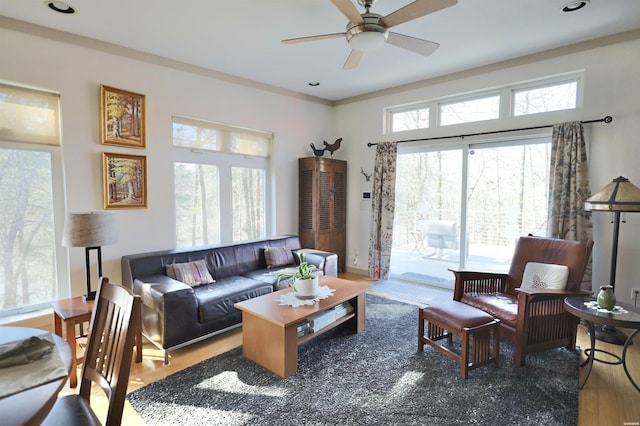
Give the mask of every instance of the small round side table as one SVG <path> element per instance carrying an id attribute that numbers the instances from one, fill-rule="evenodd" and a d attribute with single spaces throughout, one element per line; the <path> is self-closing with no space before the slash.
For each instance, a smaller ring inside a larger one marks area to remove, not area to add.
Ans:
<path id="1" fill-rule="evenodd" d="M 618 312 L 612 312 L 599 310 L 592 307 L 593 302 L 597 299 L 591 297 L 573 296 L 565 299 L 565 309 L 570 313 L 584 321 L 587 325 L 590 338 L 590 348 L 584 351 L 588 358 L 581 366 L 588 366 L 579 384 L 579 388 L 582 389 L 590 375 L 595 360 L 614 365 L 622 365 L 628 378 L 635 388 L 640 392 L 640 388 L 631 376 L 626 365 L 626 357 L 628 348 L 640 331 L 640 308 L 624 303 L 617 303 L 617 307 L 622 309 Z M 602 325 L 609 325 L 614 327 L 632 329 L 636 331 L 629 335 L 623 347 L 621 356 L 599 349 L 595 349 L 595 324 Z M 595 356 L 596 351 L 605 353 L 617 360 L 614 362 L 604 361 L 598 360 Z"/>

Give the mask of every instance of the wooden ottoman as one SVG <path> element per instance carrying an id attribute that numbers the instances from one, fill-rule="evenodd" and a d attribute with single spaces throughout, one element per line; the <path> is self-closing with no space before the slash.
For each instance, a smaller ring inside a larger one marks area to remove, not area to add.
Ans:
<path id="1" fill-rule="evenodd" d="M 426 343 L 458 362 L 461 366 L 461 378 L 466 379 L 468 375 L 468 371 L 493 362 L 495 367 L 499 367 L 499 347 L 500 321 L 481 310 L 457 301 L 440 302 L 437 306 L 429 306 L 419 309 L 418 351 L 422 352 Z M 461 351 L 460 355 L 436 342 L 446 338 L 450 344 L 452 340 L 452 334 L 461 338 Z M 425 336 L 425 320 L 428 324 Z"/>

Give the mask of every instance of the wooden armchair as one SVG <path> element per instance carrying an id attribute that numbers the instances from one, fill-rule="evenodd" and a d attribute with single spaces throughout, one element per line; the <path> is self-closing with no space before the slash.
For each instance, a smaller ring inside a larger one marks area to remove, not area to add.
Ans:
<path id="1" fill-rule="evenodd" d="M 514 365 L 524 366 L 526 354 L 563 346 L 574 350 L 575 346 L 578 321 L 576 317 L 566 312 L 563 301 L 566 297 L 574 295 L 590 295 L 591 291 L 580 290 L 582 279 L 592 251 L 593 241 L 585 243 L 566 240 L 526 236 L 518 240 L 508 274 L 461 271 L 451 270 L 455 275 L 454 300 L 462 302 L 480 309 L 501 320 L 501 336 L 514 342 Z M 568 267 L 569 273 L 565 290 L 537 289 L 520 289 L 525 269 L 528 262 L 564 265 Z"/>
<path id="2" fill-rule="evenodd" d="M 92 384 L 96 384 L 107 396 L 109 403 L 105 424 L 109 426 L 120 425 L 126 396 L 133 351 L 140 313 L 140 297 L 135 295 L 128 289 L 119 285 L 109 283 L 108 278 L 102 276 L 92 315 L 79 393 L 58 398 L 52 410 L 46 418 L 43 425 L 101 425 L 100 421 L 91 408 L 90 403 Z"/>

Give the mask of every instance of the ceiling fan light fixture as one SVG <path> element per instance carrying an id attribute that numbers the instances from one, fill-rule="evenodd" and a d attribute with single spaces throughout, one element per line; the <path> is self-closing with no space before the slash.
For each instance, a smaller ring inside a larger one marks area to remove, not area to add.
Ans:
<path id="1" fill-rule="evenodd" d="M 378 48 L 385 43 L 386 39 L 385 34 L 377 32 L 360 32 L 353 35 L 349 40 L 351 47 L 355 49 L 363 52 L 367 52 L 372 51 Z"/>
<path id="2" fill-rule="evenodd" d="M 388 35 L 388 28 L 384 25 L 380 23 L 381 15 L 370 13 L 362 15 L 364 23 L 355 23 L 351 22 L 347 25 L 346 32 L 346 37 L 348 42 L 352 48 L 362 52 L 368 52 L 376 49 L 386 42 Z"/>

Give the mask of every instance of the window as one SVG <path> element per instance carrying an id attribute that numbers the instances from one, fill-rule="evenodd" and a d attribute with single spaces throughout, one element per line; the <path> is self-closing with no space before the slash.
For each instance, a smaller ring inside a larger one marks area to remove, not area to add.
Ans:
<path id="1" fill-rule="evenodd" d="M 265 202 L 264 198 L 265 190 L 265 171 L 261 169 L 252 168 L 232 167 L 232 182 L 233 194 L 232 211 L 234 219 L 233 224 L 233 240 L 238 241 L 265 237 Z"/>
<path id="2" fill-rule="evenodd" d="M 272 135 L 269 133 L 210 122 L 173 116 L 173 131 L 174 147 L 183 148 L 176 151 L 177 160 L 174 164 L 176 215 L 176 247 L 187 247 L 245 240 L 267 236 L 267 189 L 270 150 Z"/>
<path id="3" fill-rule="evenodd" d="M 442 126 L 495 119 L 499 118 L 500 102 L 500 95 L 450 103 L 444 103 L 440 105 L 440 125 Z"/>
<path id="4" fill-rule="evenodd" d="M 430 128 L 430 120 L 435 122 L 434 126 L 448 126 L 481 121 L 505 118 L 509 116 L 518 116 L 557 111 L 577 108 L 580 97 L 580 85 L 582 78 L 580 73 L 572 73 L 570 76 L 566 75 L 545 78 L 532 83 L 505 86 L 497 89 L 489 89 L 461 96 L 456 96 L 456 100 L 446 99 L 438 99 L 394 107 L 385 108 L 385 128 L 391 132 L 396 132 Z M 437 120 L 435 110 L 438 114 Z"/>
<path id="5" fill-rule="evenodd" d="M 392 111 L 390 114 L 391 126 L 392 132 L 396 132 L 428 128 L 429 126 L 429 120 L 430 108 L 418 108 L 405 111 Z"/>
<path id="6" fill-rule="evenodd" d="M 514 90 L 513 115 L 518 116 L 569 109 L 575 109 L 577 104 L 577 80 L 568 82 L 541 87 Z"/>
<path id="7" fill-rule="evenodd" d="M 68 272 L 65 266 L 67 259 L 60 243 L 64 218 L 62 166 L 60 146 L 59 94 L 5 84 L 0 84 L 0 192 L 0 231 L 2 244 L 0 250 L 3 261 L 0 266 L 0 316 L 8 316 L 47 307 L 50 301 L 68 296 L 69 288 L 61 283 L 68 283 Z"/>
<path id="8" fill-rule="evenodd" d="M 220 242 L 219 174 L 217 165 L 185 163 L 174 163 L 175 185 L 176 231 L 177 247 L 189 247 L 212 244 Z"/>
<path id="9" fill-rule="evenodd" d="M 545 235 L 548 215 L 547 198 L 550 155 L 550 136 L 533 139 L 508 141 L 498 143 L 472 144 L 446 150 L 426 147 L 420 152 L 399 152 L 397 165 L 396 206 L 391 264 L 391 275 L 448 287 L 453 287 L 453 277 L 448 268 L 459 268 L 505 272 L 509 265 L 515 242 L 518 236 L 529 233 Z"/>

